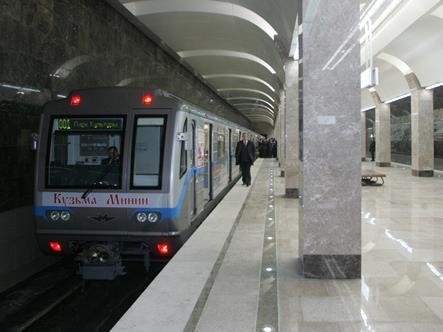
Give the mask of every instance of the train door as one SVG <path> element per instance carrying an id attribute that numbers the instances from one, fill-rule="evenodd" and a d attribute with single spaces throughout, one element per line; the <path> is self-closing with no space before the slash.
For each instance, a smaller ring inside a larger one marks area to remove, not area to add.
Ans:
<path id="1" fill-rule="evenodd" d="M 195 215 L 197 214 L 198 199 L 197 194 L 197 177 L 198 175 L 196 169 L 196 142 L 196 121 L 192 119 L 192 168 L 193 172 L 192 183 L 192 214 Z"/>
<path id="2" fill-rule="evenodd" d="M 228 160 L 229 178 L 229 182 L 233 181 L 232 180 L 232 152 L 233 154 L 232 147 L 232 131 L 233 130 L 229 129 L 228 142 L 229 149 L 228 154 Z"/>
<path id="3" fill-rule="evenodd" d="M 211 175 L 212 169 L 211 165 L 212 161 L 212 150 L 211 143 L 212 129 L 212 125 L 208 123 L 204 123 L 203 127 L 203 131 L 199 135 L 199 148 L 203 153 L 203 157 L 200 163 L 198 160 L 198 165 L 201 169 L 202 180 L 203 184 L 203 189 L 202 193 L 203 199 L 203 206 L 207 204 L 212 198 L 212 186 Z"/>
<path id="4" fill-rule="evenodd" d="M 208 156 L 208 166 L 209 186 L 209 201 L 213 199 L 213 125 L 209 123 L 209 129 L 207 133 L 208 139 L 208 149 L 209 147 Z"/>

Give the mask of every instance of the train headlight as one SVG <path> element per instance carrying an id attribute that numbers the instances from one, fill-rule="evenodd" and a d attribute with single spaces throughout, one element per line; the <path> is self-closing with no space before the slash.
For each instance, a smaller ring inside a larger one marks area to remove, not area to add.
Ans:
<path id="1" fill-rule="evenodd" d="M 159 219 L 159 214 L 154 212 L 149 212 L 147 216 L 148 220 L 150 223 L 154 223 L 158 221 Z"/>
<path id="2" fill-rule="evenodd" d="M 65 221 L 69 221 L 71 217 L 70 213 L 67 211 L 62 211 L 60 214 L 60 216 L 61 220 Z"/>
<path id="3" fill-rule="evenodd" d="M 140 212 L 138 213 L 137 213 L 136 217 L 138 222 L 143 223 L 147 221 L 148 217 L 146 213 L 144 212 Z"/>
<path id="4" fill-rule="evenodd" d="M 60 219 L 60 212 L 58 211 L 51 211 L 49 216 L 52 221 L 56 221 Z"/>

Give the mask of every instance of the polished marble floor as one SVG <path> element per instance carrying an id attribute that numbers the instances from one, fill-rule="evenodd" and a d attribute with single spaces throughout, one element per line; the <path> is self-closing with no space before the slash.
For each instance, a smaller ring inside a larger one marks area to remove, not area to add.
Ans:
<path id="1" fill-rule="evenodd" d="M 275 184 L 276 202 L 279 318 L 279 331 L 285 332 L 300 331 L 369 331 L 425 331 L 443 331 L 443 179 L 438 177 L 432 178 L 418 178 L 410 175 L 410 169 L 401 167 L 381 168 L 375 167 L 373 163 L 365 162 L 362 167 L 382 171 L 387 175 L 385 185 L 380 187 L 362 187 L 362 280 L 319 280 L 305 279 L 295 272 L 298 268 L 296 258 L 298 254 L 298 201 L 284 198 L 284 178 L 276 178 Z"/>

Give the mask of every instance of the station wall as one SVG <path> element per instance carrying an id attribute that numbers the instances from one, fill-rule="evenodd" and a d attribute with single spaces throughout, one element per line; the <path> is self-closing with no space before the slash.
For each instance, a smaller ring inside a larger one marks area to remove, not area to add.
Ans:
<path id="1" fill-rule="evenodd" d="M 391 160 L 394 162 L 411 165 L 411 98 L 408 97 L 391 103 Z"/>
<path id="2" fill-rule="evenodd" d="M 0 0 L 0 136 L 0 263 L 0 292 L 54 261 L 40 255 L 33 238 L 32 206 L 34 156 L 29 148 L 31 132 L 37 132 L 42 106 L 45 102 L 68 95 L 71 89 L 121 85 L 126 86 L 142 86 L 164 89 L 214 113 L 246 126 L 250 125 L 249 121 L 231 107 L 189 70 L 152 41 L 137 27 L 128 21 L 106 1 L 76 0 Z"/>
<path id="3" fill-rule="evenodd" d="M 411 98 L 407 97 L 391 103 L 391 158 L 393 162 L 409 165 L 411 164 Z M 443 86 L 433 89 L 434 97 L 434 169 L 443 171 Z M 369 143 L 371 138 L 371 134 L 375 134 L 375 109 L 366 110 L 366 121 L 367 157 L 370 157 L 369 148 Z"/>

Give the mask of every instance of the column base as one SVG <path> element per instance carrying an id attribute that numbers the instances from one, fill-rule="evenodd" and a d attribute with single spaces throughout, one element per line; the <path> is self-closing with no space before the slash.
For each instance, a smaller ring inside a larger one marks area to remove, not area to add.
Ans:
<path id="1" fill-rule="evenodd" d="M 299 198 L 299 189 L 297 188 L 286 188 L 285 195 L 286 198 Z"/>
<path id="2" fill-rule="evenodd" d="M 281 177 L 285 177 L 285 171 L 283 170 L 281 170 L 281 174 L 280 175 Z"/>
<path id="3" fill-rule="evenodd" d="M 326 279 L 357 279 L 361 278 L 361 255 L 304 255 L 301 261 L 302 267 L 302 273 L 305 278 Z"/>
<path id="4" fill-rule="evenodd" d="M 413 168 L 411 172 L 413 176 L 422 177 L 433 177 L 434 175 L 434 171 L 432 170 L 415 170 Z"/>
<path id="5" fill-rule="evenodd" d="M 381 167 L 389 167 L 391 166 L 391 162 L 376 162 L 376 166 Z"/>

